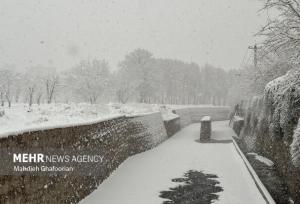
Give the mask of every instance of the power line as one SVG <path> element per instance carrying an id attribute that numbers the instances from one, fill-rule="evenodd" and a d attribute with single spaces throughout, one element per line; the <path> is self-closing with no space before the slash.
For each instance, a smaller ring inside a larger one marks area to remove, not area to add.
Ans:
<path id="1" fill-rule="evenodd" d="M 240 67 L 244 67 L 245 63 L 245 60 L 248 54 L 249 49 L 246 49 L 242 60 L 240 66 Z"/>
<path id="2" fill-rule="evenodd" d="M 253 50 L 254 56 L 253 54 L 253 59 L 254 67 L 257 68 L 258 61 L 258 57 L 257 53 L 258 49 L 262 48 L 260 47 L 258 47 L 256 43 L 254 46 L 250 46 L 247 48 Z"/>

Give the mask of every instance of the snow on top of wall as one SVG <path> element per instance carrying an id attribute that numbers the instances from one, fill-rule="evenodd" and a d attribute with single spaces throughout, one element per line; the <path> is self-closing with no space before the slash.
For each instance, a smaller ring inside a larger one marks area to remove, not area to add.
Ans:
<path id="1" fill-rule="evenodd" d="M 11 135 L 18 135 L 27 132 L 49 129 L 68 127 L 82 125 L 88 125 L 98 123 L 107 120 L 122 116 L 122 114 L 111 110 L 111 107 L 104 105 L 92 105 L 81 103 L 83 104 L 48 104 L 34 105 L 30 108 L 25 104 L 13 104 L 11 108 L 5 108 L 5 115 L 0 118 L 0 137 L 5 137 Z"/>
<path id="2" fill-rule="evenodd" d="M 234 116 L 234 120 L 237 121 L 243 121 L 245 119 L 242 117 L 238 116 Z"/>
<path id="3" fill-rule="evenodd" d="M 252 155 L 255 156 L 255 159 L 267 165 L 268 166 L 273 166 L 274 164 L 274 162 L 267 158 L 259 155 L 255 153 L 248 153 L 248 155 Z"/>
<path id="4" fill-rule="evenodd" d="M 227 108 L 230 106 L 222 106 L 208 105 L 210 104 L 206 105 L 206 104 L 204 105 L 166 105 L 169 107 L 175 110 L 189 108 Z"/>
<path id="5" fill-rule="evenodd" d="M 165 121 L 169 121 L 180 117 L 178 115 L 171 112 L 165 112 L 167 113 L 162 113 L 163 120 Z"/>
<path id="6" fill-rule="evenodd" d="M 206 122 L 211 121 L 211 117 L 209 116 L 204 116 L 201 120 L 201 121 L 205 121 Z"/>
<path id="7" fill-rule="evenodd" d="M 106 106 L 108 106 L 112 108 L 110 109 L 114 112 L 117 112 L 121 114 L 124 114 L 130 116 L 138 115 L 143 114 L 151 113 L 156 112 L 160 112 L 161 108 L 162 105 L 156 104 L 135 103 L 122 104 L 116 103 L 111 103 Z"/>
<path id="8" fill-rule="evenodd" d="M 218 108 L 218 106 L 204 105 L 174 105 L 152 104 L 137 103 L 121 104 L 116 103 L 102 104 L 72 103 L 68 104 L 60 103 L 55 103 L 51 104 L 43 104 L 39 105 L 35 104 L 29 109 L 28 104 L 12 104 L 12 108 L 4 107 L 0 107 L 0 111 L 3 109 L 5 113 L 3 116 L 0 116 L 0 137 L 6 137 L 10 135 L 18 135 L 26 132 L 49 129 L 59 128 L 82 125 L 87 125 L 122 116 L 136 116 L 159 112 L 161 113 L 163 120 L 167 121 L 180 117 L 172 112 L 175 108 L 183 109 L 188 107 L 192 108 L 201 107 L 211 107 Z"/>
<path id="9" fill-rule="evenodd" d="M 164 121 L 165 120 L 166 121 L 174 119 L 180 117 L 172 112 L 172 107 L 171 105 L 153 104 L 135 103 L 123 104 L 119 104 L 113 103 L 115 104 L 109 104 L 113 107 L 115 107 L 118 112 L 127 116 L 134 116 L 143 115 L 156 112 L 161 112 Z"/>
<path id="10" fill-rule="evenodd" d="M 96 123 L 122 116 L 132 116 L 143 115 L 156 112 L 161 112 L 164 120 L 170 120 L 179 116 L 172 113 L 172 109 L 169 107 L 156 104 L 141 104 L 137 103 L 127 104 L 118 104 L 114 103 L 106 104 L 100 104 L 74 103 L 68 104 L 58 103 L 54 104 L 44 104 L 38 105 L 34 104 L 30 109 L 27 104 L 12 104 L 11 108 L 4 107 L 5 114 L 0 117 L 0 137 L 6 137 L 10 135 L 18 135 L 27 132 L 49 129 L 59 128 L 82 125 L 87 125 Z"/>

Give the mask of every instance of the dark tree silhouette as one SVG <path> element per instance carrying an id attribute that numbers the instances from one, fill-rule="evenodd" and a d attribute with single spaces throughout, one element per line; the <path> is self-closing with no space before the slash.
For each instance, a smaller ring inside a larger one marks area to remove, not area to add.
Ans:
<path id="1" fill-rule="evenodd" d="M 217 185 L 221 182 L 216 180 L 217 176 L 212 174 L 205 174 L 198 171 L 191 170 L 185 173 L 183 178 L 176 178 L 171 180 L 174 182 L 183 183 L 173 188 L 171 188 L 167 191 L 160 192 L 160 197 L 168 200 L 163 202 L 163 204 L 210 204 L 213 200 L 217 200 L 219 196 L 216 193 L 223 191 L 223 188 Z"/>

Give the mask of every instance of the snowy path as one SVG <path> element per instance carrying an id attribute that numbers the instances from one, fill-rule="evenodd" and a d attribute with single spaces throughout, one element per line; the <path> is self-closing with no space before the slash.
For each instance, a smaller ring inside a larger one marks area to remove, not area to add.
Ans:
<path id="1" fill-rule="evenodd" d="M 213 122 L 213 139 L 220 141 L 218 142 L 202 144 L 195 141 L 199 139 L 200 125 L 196 123 L 185 128 L 171 138 L 152 150 L 136 155 L 128 159 L 106 180 L 101 184 L 99 188 L 81 202 L 79 204 L 161 204 L 163 199 L 159 197 L 159 192 L 179 185 L 171 181 L 171 179 L 180 177 L 189 170 L 195 170 L 210 174 L 216 174 L 224 191 L 218 193 L 220 197 L 215 203 L 238 204 L 256 204 L 265 203 L 255 184 L 232 143 L 230 142 L 233 132 L 227 125 L 227 121 Z"/>

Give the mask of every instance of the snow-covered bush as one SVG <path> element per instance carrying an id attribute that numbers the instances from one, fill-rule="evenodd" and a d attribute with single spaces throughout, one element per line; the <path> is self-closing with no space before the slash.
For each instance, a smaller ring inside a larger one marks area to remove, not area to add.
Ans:
<path id="1" fill-rule="evenodd" d="M 300 118 L 298 124 L 298 125 L 295 131 L 294 130 L 293 141 L 291 145 L 291 152 L 292 160 L 293 164 L 297 167 L 300 167 Z"/>
<path id="2" fill-rule="evenodd" d="M 290 193 L 295 200 L 300 200 L 300 181 L 296 179 L 300 177 L 300 172 L 298 168 L 300 167 L 300 126 L 298 123 L 300 115 L 300 68 L 295 68 L 297 69 L 290 70 L 287 74 L 268 83 L 265 88 L 263 96 L 253 99 L 249 102 L 247 107 L 244 107 L 245 111 L 245 125 L 241 133 L 242 142 L 244 143 L 248 151 L 254 151 L 269 158 L 274 162 L 277 169 L 287 184 Z"/>
<path id="3" fill-rule="evenodd" d="M 268 107 L 267 107 L 270 111 L 271 117 L 272 126 L 270 128 L 270 133 L 273 137 L 282 138 L 286 143 L 290 143 L 291 139 L 292 139 L 294 127 L 297 125 L 299 115 L 300 107 L 300 69 L 297 68 L 290 71 L 285 75 L 274 80 L 267 84 L 265 91 L 265 96 Z"/>
<path id="4" fill-rule="evenodd" d="M 245 142 L 250 142 L 248 145 L 250 150 L 255 148 L 271 151 L 273 142 L 284 143 L 282 144 L 289 145 L 293 139 L 293 132 L 297 124 L 300 114 L 300 69 L 298 68 L 289 71 L 287 74 L 268 83 L 265 88 L 264 95 L 260 97 L 255 97 L 249 102 L 247 107 L 244 107 L 245 111 L 245 125 L 242 131 L 242 137 L 244 137 Z M 255 146 L 253 146 L 253 142 L 256 142 Z"/>

